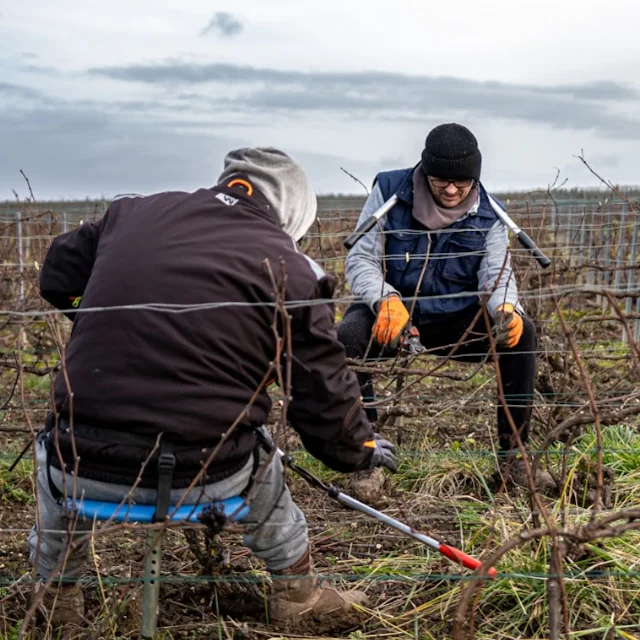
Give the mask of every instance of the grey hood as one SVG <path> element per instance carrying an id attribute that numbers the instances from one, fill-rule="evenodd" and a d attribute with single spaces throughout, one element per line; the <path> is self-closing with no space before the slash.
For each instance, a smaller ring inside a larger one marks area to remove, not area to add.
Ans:
<path id="1" fill-rule="evenodd" d="M 298 241 L 305 235 L 315 220 L 317 211 L 317 200 L 301 165 L 283 151 L 270 147 L 264 148 L 245 148 L 234 150 L 228 153 L 224 161 L 224 169 L 217 180 L 220 183 L 239 173 L 246 173 L 252 183 L 266 198 L 273 207 L 283 230 Z"/>

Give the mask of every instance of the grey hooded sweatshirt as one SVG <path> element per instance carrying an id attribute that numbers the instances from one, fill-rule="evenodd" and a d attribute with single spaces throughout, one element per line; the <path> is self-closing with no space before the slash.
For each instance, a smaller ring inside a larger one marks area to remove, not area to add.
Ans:
<path id="1" fill-rule="evenodd" d="M 271 147 L 263 148 L 244 148 L 232 151 L 225 158 L 223 171 L 218 178 L 219 184 L 230 181 L 233 176 L 240 174 L 246 174 L 254 185 L 258 188 L 273 207 L 282 229 L 297 241 L 303 237 L 315 220 L 317 209 L 317 200 L 303 169 L 299 163 L 282 151 Z"/>

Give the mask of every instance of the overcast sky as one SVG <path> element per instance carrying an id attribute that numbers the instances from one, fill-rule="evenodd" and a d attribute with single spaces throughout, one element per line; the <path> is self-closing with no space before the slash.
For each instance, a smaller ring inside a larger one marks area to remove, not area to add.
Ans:
<path id="1" fill-rule="evenodd" d="M 545 188 L 560 170 L 569 187 L 595 185 L 595 180 L 574 156 L 582 152 L 596 171 L 616 183 L 640 185 L 640 9 L 635 1 L 539 0 L 532 2 L 459 0 L 455 4 L 407 0 L 236 0 L 229 2 L 187 0 L 177 3 L 164 0 L 57 1 L 0 2 L 0 200 L 27 195 L 20 169 L 28 175 L 37 198 L 68 198 L 195 188 L 215 184 L 226 151 L 242 146 L 272 145 L 283 148 L 303 163 L 317 192 L 362 193 L 362 189 L 341 170 L 342 166 L 369 186 L 377 171 L 415 165 L 429 129 L 442 122 L 460 122 L 476 133 L 483 156 L 483 182 L 489 190 Z"/>

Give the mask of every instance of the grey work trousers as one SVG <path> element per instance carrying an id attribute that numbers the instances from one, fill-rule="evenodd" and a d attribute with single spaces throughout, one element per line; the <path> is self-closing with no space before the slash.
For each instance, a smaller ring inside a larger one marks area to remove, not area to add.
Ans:
<path id="1" fill-rule="evenodd" d="M 284 481 L 283 467 L 279 457 L 275 455 L 255 489 L 248 514 L 237 522 L 247 526 L 243 538 L 245 545 L 266 564 L 268 571 L 277 572 L 290 566 L 302 557 L 308 547 L 308 532 L 305 517 L 295 503 Z M 37 442 L 37 465 L 38 500 L 35 524 L 28 538 L 31 565 L 36 567 L 40 579 L 48 580 L 55 570 L 55 576 L 61 578 L 76 578 L 89 556 L 89 543 L 85 543 L 65 559 L 70 543 L 84 536 L 94 528 L 94 520 L 78 518 L 74 523 L 72 532 L 67 510 L 55 500 L 51 493 L 46 472 L 46 449 L 43 442 Z M 232 476 L 216 483 L 192 489 L 182 504 L 187 505 L 226 499 L 240 494 L 248 484 L 253 468 L 253 454 L 246 465 Z M 76 481 L 76 495 L 87 499 L 121 503 L 131 487 L 78 477 Z M 140 488 L 133 492 L 132 501 L 139 504 L 156 504 L 156 489 Z M 51 466 L 51 480 L 59 490 L 63 491 L 62 472 Z M 176 489 L 171 491 L 171 504 L 175 504 L 187 493 L 187 489 Z M 65 479 L 68 493 L 71 494 L 73 477 L 67 474 Z M 268 455 L 260 449 L 261 466 Z"/>

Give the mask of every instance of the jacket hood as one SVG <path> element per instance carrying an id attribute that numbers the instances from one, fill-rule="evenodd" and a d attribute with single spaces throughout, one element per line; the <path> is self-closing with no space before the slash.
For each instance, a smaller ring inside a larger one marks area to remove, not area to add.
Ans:
<path id="1" fill-rule="evenodd" d="M 218 184 L 238 173 L 246 174 L 255 187 L 262 193 L 273 208 L 282 229 L 297 241 L 303 237 L 315 220 L 317 211 L 317 199 L 301 165 L 283 151 L 270 147 L 263 148 L 243 148 L 231 151 L 225 157 L 223 170 L 218 179 Z"/>

